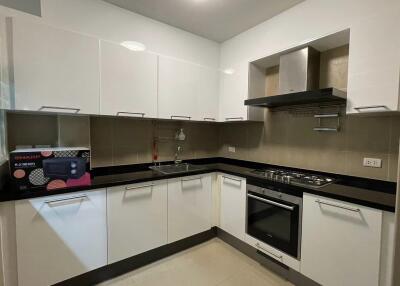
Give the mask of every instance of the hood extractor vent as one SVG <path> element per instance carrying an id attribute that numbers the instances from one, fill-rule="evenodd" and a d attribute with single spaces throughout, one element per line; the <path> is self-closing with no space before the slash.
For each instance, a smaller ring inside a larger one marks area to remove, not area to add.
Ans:
<path id="1" fill-rule="evenodd" d="M 339 103 L 343 104 L 346 100 L 346 92 L 333 88 L 319 88 L 320 76 L 320 52 L 311 47 L 306 47 L 299 50 L 285 54 L 280 56 L 279 61 L 279 80 L 278 95 L 268 96 L 246 100 L 245 105 L 271 108 L 276 107 L 289 106 L 294 105 Z"/>

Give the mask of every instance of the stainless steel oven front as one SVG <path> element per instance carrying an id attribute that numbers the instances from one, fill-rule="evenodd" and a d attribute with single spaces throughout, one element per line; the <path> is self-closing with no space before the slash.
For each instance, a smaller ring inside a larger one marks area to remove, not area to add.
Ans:
<path id="1" fill-rule="evenodd" d="M 297 259 L 300 259 L 301 227 L 302 215 L 302 197 L 295 196 L 269 189 L 247 184 L 247 205 L 246 230 L 247 234 Z"/>

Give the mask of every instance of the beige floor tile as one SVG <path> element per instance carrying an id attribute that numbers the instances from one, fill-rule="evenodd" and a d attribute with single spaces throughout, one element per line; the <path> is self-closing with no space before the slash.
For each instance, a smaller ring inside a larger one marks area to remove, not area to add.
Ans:
<path id="1" fill-rule="evenodd" d="M 138 286 L 157 285 L 170 286 L 184 286 L 188 285 L 195 286 L 212 286 L 239 285 L 254 286 L 258 285 L 269 286 L 286 286 L 293 285 L 281 278 L 230 246 L 218 239 L 212 240 L 182 252 L 129 273 L 117 278 L 101 284 L 103 286 L 125 286 L 129 285 Z"/>

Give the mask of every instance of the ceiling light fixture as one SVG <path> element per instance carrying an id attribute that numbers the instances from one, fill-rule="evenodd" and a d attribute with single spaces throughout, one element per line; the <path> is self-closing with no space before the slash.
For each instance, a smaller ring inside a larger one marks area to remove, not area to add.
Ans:
<path id="1" fill-rule="evenodd" d="M 144 51 L 146 50 L 146 46 L 142 43 L 133 41 L 125 41 L 121 43 L 120 44 L 120 45 L 132 51 L 137 51 L 135 52 Z"/>
<path id="2" fill-rule="evenodd" d="M 231 75 L 235 73 L 235 70 L 231 68 L 229 68 L 224 70 L 223 69 L 223 73 L 228 74 L 226 75 Z"/>

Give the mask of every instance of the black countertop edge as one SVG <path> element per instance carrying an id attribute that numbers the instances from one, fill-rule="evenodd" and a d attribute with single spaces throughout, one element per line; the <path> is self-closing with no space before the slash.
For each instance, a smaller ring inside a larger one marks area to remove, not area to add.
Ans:
<path id="1" fill-rule="evenodd" d="M 134 172 L 120 173 L 118 174 L 126 174 L 126 178 L 117 178 L 103 181 L 102 179 L 109 176 L 115 177 L 115 174 L 104 175 L 93 177 L 91 185 L 63 188 L 49 191 L 44 188 L 38 188 L 34 190 L 19 191 L 10 183 L 5 185 L 4 189 L 10 188 L 14 191 L 0 191 L 0 202 L 10 201 L 34 198 L 46 196 L 70 193 L 98 189 L 114 187 L 123 185 L 140 183 L 145 182 L 163 180 L 209 173 L 215 172 L 218 170 L 211 168 L 206 168 L 201 170 L 184 173 L 168 174 L 169 175 L 162 174 L 149 170 L 143 170 Z M 140 178 L 140 173 L 145 173 L 149 173 Z M 133 176 L 135 175 L 139 175 L 138 177 Z M 128 176 L 132 175 L 132 177 Z"/>
<path id="2" fill-rule="evenodd" d="M 9 190 L 0 192 L 0 202 L 11 201 L 34 198 L 52 195 L 63 194 L 130 184 L 145 182 L 150 181 L 163 180 L 180 177 L 197 175 L 214 172 L 221 172 L 248 179 L 250 183 L 257 181 L 265 184 L 267 180 L 252 176 L 249 172 L 250 169 L 273 167 L 283 167 L 233 159 L 221 158 L 209 158 L 205 159 L 196 159 L 184 161 L 192 164 L 205 165 L 205 169 L 192 172 L 166 175 L 155 172 L 148 169 L 152 164 L 143 164 L 113 167 L 97 168 L 93 170 L 93 174 L 92 185 L 48 191 L 43 188 L 32 191 L 16 191 L 10 182 L 5 188 Z M 335 192 L 324 191 L 324 188 L 318 189 L 284 185 L 285 192 L 301 195 L 304 192 L 358 204 L 382 210 L 393 212 L 395 211 L 395 195 L 396 184 L 390 182 L 324 173 L 291 168 L 285 168 L 292 170 L 303 171 L 327 175 L 335 178 L 338 181 L 328 187 Z M 374 202 L 335 193 L 341 186 L 349 186 L 370 193 L 374 193 L 378 198 L 380 192 L 383 196 L 388 195 L 393 195 L 393 203 L 391 199 L 389 204 Z M 368 189 L 358 187 L 367 184 L 372 181 Z M 273 182 L 274 186 L 279 188 L 279 183 Z M 380 187 L 379 189 L 370 189 L 371 186 Z M 220 165 L 225 163 L 225 167 Z M 170 162 L 162 162 L 165 164 Z M 246 169 L 239 169 L 241 167 Z"/>
<path id="3" fill-rule="evenodd" d="M 386 193 L 395 194 L 397 184 L 394 182 L 345 175 L 303 169 L 283 166 L 269 164 L 249 161 L 219 157 L 211 157 L 213 158 L 192 159 L 183 161 L 187 163 L 202 165 L 205 164 L 226 164 L 253 169 L 277 168 L 294 171 L 310 173 L 332 177 L 337 180 L 337 184 L 377 191 Z M 99 176 L 142 171 L 149 170 L 147 169 L 151 166 L 155 163 L 143 163 L 145 164 L 125 165 L 121 166 L 103 167 L 93 168 L 92 173 L 93 177 Z M 168 164 L 173 164 L 172 160 L 167 162 L 162 162 L 163 165 Z"/>
<path id="4" fill-rule="evenodd" d="M 221 163 L 244 167 L 252 169 L 275 168 L 300 172 L 310 173 L 314 174 L 327 176 L 336 179 L 336 183 L 338 184 L 360 188 L 364 189 L 393 194 L 396 194 L 396 190 L 397 184 L 394 182 L 385 181 L 381 180 L 365 178 L 353 176 L 330 173 L 312 170 L 309 170 L 291 167 L 275 165 L 248 161 L 227 158 L 220 157 L 216 158 L 212 158 L 220 161 L 217 163 Z"/>
<path id="5" fill-rule="evenodd" d="M 251 177 L 246 177 L 247 181 L 247 184 L 250 184 L 262 187 L 266 187 L 270 189 L 274 189 L 281 192 L 296 196 L 300 196 L 304 193 L 312 194 L 328 198 L 335 199 L 364 206 L 382 210 L 391 212 L 395 212 L 395 205 L 391 206 L 379 203 L 373 202 L 368 201 L 343 195 L 337 194 L 330 192 L 322 192 L 323 188 L 317 188 L 315 189 L 297 186 L 282 184 L 278 182 L 274 182 L 272 187 L 265 183 L 265 180 L 257 178 Z M 340 188 L 340 185 L 333 184 L 331 187 Z M 229 173 L 228 171 L 223 173 Z M 392 198 L 394 199 L 395 194 Z"/>

